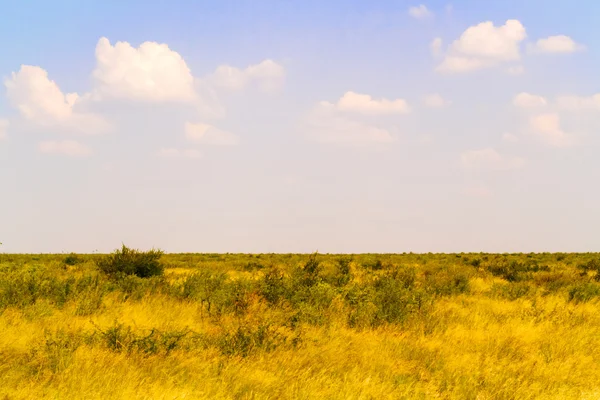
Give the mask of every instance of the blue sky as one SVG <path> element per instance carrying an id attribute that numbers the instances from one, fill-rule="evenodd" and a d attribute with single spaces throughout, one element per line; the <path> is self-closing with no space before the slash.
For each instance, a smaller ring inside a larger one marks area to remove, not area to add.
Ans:
<path id="1" fill-rule="evenodd" d="M 168 251 L 260 252 L 597 251 L 596 227 L 600 221 L 600 192 L 595 187 L 599 174 L 600 72 L 600 3 L 592 1 L 464 1 L 314 1 L 124 2 L 26 1 L 5 5 L 0 28 L 2 95 L 0 101 L 0 235 L 4 252 L 110 251 L 122 243 L 141 248 L 158 247 Z"/>

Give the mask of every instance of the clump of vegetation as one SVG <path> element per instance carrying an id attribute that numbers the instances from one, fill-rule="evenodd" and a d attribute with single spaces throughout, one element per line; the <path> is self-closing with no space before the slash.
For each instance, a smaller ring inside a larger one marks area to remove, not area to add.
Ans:
<path id="1" fill-rule="evenodd" d="M 74 253 L 71 253 L 65 257 L 64 262 L 65 265 L 72 266 L 76 265 L 82 262 L 82 261 L 78 255 Z"/>
<path id="2" fill-rule="evenodd" d="M 593 277 L 596 281 L 600 281 L 600 260 L 595 258 L 579 265 L 578 267 L 582 270 L 582 274 L 586 276 L 589 272 L 593 272 Z"/>
<path id="3" fill-rule="evenodd" d="M 147 278 L 162 275 L 164 271 L 164 267 L 160 260 L 163 254 L 161 250 L 140 251 L 135 249 L 131 249 L 123 245 L 122 248 L 117 250 L 111 254 L 102 258 L 97 261 L 97 265 L 100 270 L 109 276 L 114 277 L 121 278 L 128 275 L 134 275 L 141 278 Z"/>

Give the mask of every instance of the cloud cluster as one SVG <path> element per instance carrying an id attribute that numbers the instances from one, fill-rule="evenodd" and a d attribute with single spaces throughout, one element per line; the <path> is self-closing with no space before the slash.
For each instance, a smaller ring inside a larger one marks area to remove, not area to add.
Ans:
<path id="1" fill-rule="evenodd" d="M 95 88 L 94 93 L 101 98 L 118 98 L 131 100 L 152 102 L 171 101 L 189 102 L 195 100 L 194 77 L 182 56 L 165 45 L 154 42 L 144 42 L 137 49 L 126 42 L 118 42 L 113 46 L 107 38 L 103 37 L 98 42 L 96 48 L 96 67 L 92 74 L 95 81 Z"/>
<path id="2" fill-rule="evenodd" d="M 64 93 L 56 82 L 50 79 L 47 71 L 38 66 L 24 65 L 4 81 L 9 101 L 24 119 L 35 126 L 65 133 L 95 134 L 108 132 L 114 127 L 101 115 L 88 111 L 94 104 L 115 100 L 148 103 L 182 103 L 196 105 L 198 110 L 213 116 L 223 116 L 222 107 L 217 104 L 216 94 L 217 90 L 241 90 L 255 83 L 261 91 L 272 92 L 280 90 L 285 80 L 285 68 L 272 60 L 268 59 L 244 69 L 240 69 L 226 65 L 219 66 L 214 73 L 204 78 L 195 78 L 183 57 L 165 44 L 147 41 L 136 47 L 122 41 L 112 44 L 103 36 L 97 43 L 95 52 L 96 66 L 92 73 L 93 86 L 88 93 L 81 95 L 77 93 Z M 186 123 L 185 134 L 189 139 L 198 143 L 218 145 L 233 145 L 239 142 L 237 136 L 204 123 Z M 54 153 L 75 156 L 91 155 L 90 149 L 75 141 L 44 141 L 39 144 L 39 150 L 45 153 Z M 5 126 L 0 122 L 0 137 L 4 136 Z M 182 151 L 188 156 L 193 153 Z"/>
<path id="3" fill-rule="evenodd" d="M 449 46 L 441 63 L 437 66 L 436 71 L 443 73 L 461 73 L 473 71 L 509 63 L 514 63 L 521 60 L 521 44 L 528 37 L 524 25 L 518 20 L 512 19 L 507 21 L 502 25 L 496 27 L 492 21 L 482 22 L 468 28 Z M 571 53 L 584 50 L 585 46 L 577 43 L 567 35 L 556 35 L 538 40 L 534 43 L 530 43 L 528 47 L 531 53 L 562 54 Z M 430 50 L 434 56 L 439 56 L 442 52 L 442 38 L 436 38 L 430 45 Z M 511 65 L 505 70 L 512 75 L 518 75 L 524 73 L 524 68 L 520 65 Z"/>
<path id="4" fill-rule="evenodd" d="M 407 101 L 401 98 L 393 99 L 375 98 L 368 94 L 358 93 L 351 91 L 347 91 L 334 103 L 326 101 L 319 102 L 314 108 L 307 119 L 308 136 L 316 142 L 341 144 L 357 146 L 372 144 L 383 144 L 395 142 L 396 138 L 385 125 L 387 118 L 404 115 L 410 113 L 411 109 Z"/>
<path id="5" fill-rule="evenodd" d="M 340 98 L 336 104 L 336 108 L 341 111 L 374 116 L 380 115 L 405 114 L 410 112 L 410 108 L 406 100 L 402 99 L 389 100 L 384 98 L 378 99 L 374 99 L 369 95 L 356 93 L 352 91 L 348 91 Z"/>
<path id="6" fill-rule="evenodd" d="M 572 53 L 585 50 L 585 46 L 577 43 L 570 37 L 565 35 L 558 35 L 552 36 L 543 39 L 539 39 L 530 49 L 534 52 L 550 54 L 565 54 Z"/>
<path id="7" fill-rule="evenodd" d="M 443 61 L 437 68 L 438 72 L 447 73 L 466 72 L 494 66 L 501 63 L 512 62 L 520 60 L 520 44 L 527 36 L 525 28 L 519 20 L 507 20 L 504 25 L 496 26 L 490 21 L 480 23 L 465 30 L 460 37 L 451 44 Z"/>
<path id="8" fill-rule="evenodd" d="M 572 96 L 559 96 L 552 102 L 548 101 L 545 97 L 524 92 L 516 95 L 513 99 L 513 105 L 521 109 L 528 111 L 527 118 L 527 125 L 525 129 L 526 133 L 530 134 L 549 146 L 556 147 L 568 147 L 578 143 L 577 134 L 566 131 L 563 127 L 561 114 L 576 111 L 600 111 L 600 94 L 588 97 Z"/>
<path id="9" fill-rule="evenodd" d="M 275 92 L 281 89 L 285 80 L 285 71 L 284 67 L 270 59 L 267 59 L 256 65 L 251 65 L 244 69 L 241 69 L 227 65 L 222 65 L 218 67 L 212 75 L 208 77 L 207 81 L 217 87 L 224 88 L 230 90 L 241 90 L 252 84 L 256 84 L 259 89 L 265 92 Z"/>
<path id="10" fill-rule="evenodd" d="M 413 6 L 409 8 L 408 13 L 410 16 L 416 19 L 420 19 L 420 20 L 429 18 L 433 17 L 433 14 L 425 5 L 421 4 L 418 6 Z"/>
<path id="11" fill-rule="evenodd" d="M 316 142 L 342 144 L 358 146 L 363 145 L 380 143 L 390 143 L 396 141 L 396 138 L 386 129 L 374 123 L 353 118 L 345 112 L 341 111 L 338 105 L 324 101 L 318 104 L 311 113 L 307 121 L 307 128 L 309 137 Z M 352 109 L 358 114 L 362 114 L 362 110 Z"/>
<path id="12" fill-rule="evenodd" d="M 77 93 L 63 93 L 59 87 L 54 81 L 50 80 L 46 71 L 40 67 L 23 65 L 17 73 L 12 73 L 11 77 L 4 81 L 9 101 L 20 113 L 24 118 L 37 125 L 48 127 L 57 127 L 68 132 L 74 132 L 88 134 L 102 133 L 111 129 L 110 124 L 102 117 L 98 115 L 81 111 L 78 108 L 81 98 Z"/>
<path id="13" fill-rule="evenodd" d="M 532 133 L 548 144 L 555 147 L 566 147 L 575 144 L 575 137 L 573 134 L 565 132 L 561 126 L 560 116 L 554 112 L 532 116 L 529 121 L 529 125 Z"/>

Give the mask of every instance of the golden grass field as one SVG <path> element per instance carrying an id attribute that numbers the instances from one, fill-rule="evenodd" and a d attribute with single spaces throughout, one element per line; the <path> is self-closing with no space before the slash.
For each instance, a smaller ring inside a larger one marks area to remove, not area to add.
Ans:
<path id="1" fill-rule="evenodd" d="M 97 255 L 80 255 L 65 263 L 65 255 L 0 255 L 0 399 L 600 399 L 600 285 L 596 279 L 598 254 L 565 254 L 355 255 L 235 255 L 197 254 L 163 255 L 164 275 L 148 278 L 106 276 L 96 268 Z"/>

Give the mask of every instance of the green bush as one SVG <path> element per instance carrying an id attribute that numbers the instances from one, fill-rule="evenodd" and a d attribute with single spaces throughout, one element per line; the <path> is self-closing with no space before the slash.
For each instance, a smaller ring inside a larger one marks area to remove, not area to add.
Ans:
<path id="1" fill-rule="evenodd" d="M 146 278 L 163 274 L 164 267 L 160 261 L 161 256 L 163 255 L 163 251 L 153 249 L 149 251 L 143 252 L 133 249 L 127 248 L 124 244 L 121 249 L 117 250 L 113 253 L 98 260 L 97 265 L 100 270 L 109 276 L 114 277 L 122 277 L 128 275 L 134 275 L 142 278 Z"/>
<path id="2" fill-rule="evenodd" d="M 270 304 L 275 304 L 288 295 L 288 290 L 285 277 L 283 273 L 280 269 L 274 267 L 265 273 L 260 283 L 260 293 Z"/>
<path id="3" fill-rule="evenodd" d="M 82 261 L 77 254 L 73 253 L 68 254 L 63 261 L 65 265 L 72 266 L 81 263 Z"/>
<path id="4" fill-rule="evenodd" d="M 582 269 L 584 275 L 589 273 L 590 272 L 594 273 L 594 278 L 596 281 L 600 281 L 600 260 L 596 259 L 592 259 L 585 263 L 578 265 L 578 268 Z"/>
<path id="5" fill-rule="evenodd" d="M 569 301 L 578 302 L 587 302 L 597 297 L 600 297 L 600 285 L 594 282 L 590 282 L 580 285 L 576 285 L 572 287 L 569 291 Z"/>

